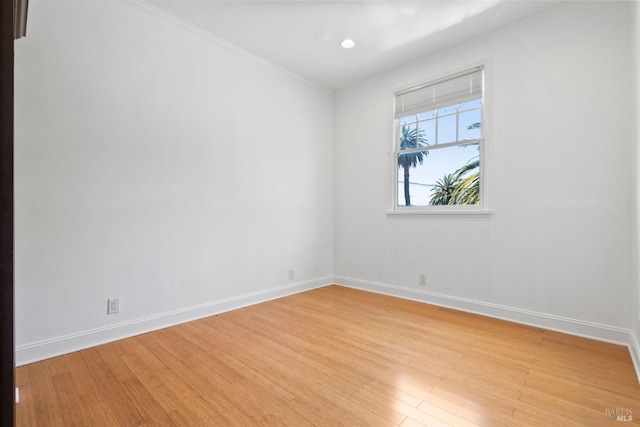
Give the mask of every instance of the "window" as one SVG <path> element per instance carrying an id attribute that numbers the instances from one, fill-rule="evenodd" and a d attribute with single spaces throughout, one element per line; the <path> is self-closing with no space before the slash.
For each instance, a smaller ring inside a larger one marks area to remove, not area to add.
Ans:
<path id="1" fill-rule="evenodd" d="M 396 163 L 394 184 L 395 194 L 395 211 L 399 212 L 415 206 L 420 211 L 432 210 L 436 211 L 485 210 L 487 206 L 485 199 L 484 158 L 483 67 L 481 66 L 395 93 L 395 146 L 394 155 Z"/>

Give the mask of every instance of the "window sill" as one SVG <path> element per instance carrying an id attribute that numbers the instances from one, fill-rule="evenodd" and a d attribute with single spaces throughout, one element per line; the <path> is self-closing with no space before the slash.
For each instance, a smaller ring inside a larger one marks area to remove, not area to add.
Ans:
<path id="1" fill-rule="evenodd" d="M 481 210 L 453 209 L 419 209 L 400 209 L 391 211 L 387 211 L 387 217 L 420 217 L 422 216 L 427 217 L 485 217 L 487 218 L 493 216 L 494 211 L 489 209 Z"/>

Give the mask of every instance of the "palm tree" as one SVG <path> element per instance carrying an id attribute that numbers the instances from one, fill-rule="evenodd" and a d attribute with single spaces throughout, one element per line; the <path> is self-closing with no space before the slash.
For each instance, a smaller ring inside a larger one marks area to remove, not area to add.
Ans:
<path id="1" fill-rule="evenodd" d="M 404 190 L 405 206 L 411 206 L 409 187 L 409 169 L 412 167 L 416 167 L 418 163 L 422 164 L 424 159 L 428 154 L 428 150 L 423 150 L 400 154 L 398 157 L 398 168 L 403 167 L 404 177 Z M 423 135 L 424 131 L 414 127 L 402 126 L 400 134 L 400 151 L 404 150 L 428 146 L 426 138 Z"/>
<path id="2" fill-rule="evenodd" d="M 475 170 L 479 169 L 480 161 L 478 157 L 473 157 L 468 163 L 457 170 L 454 173 L 457 183 L 455 190 L 454 190 L 450 199 L 450 204 L 464 204 L 462 205 L 478 204 L 480 197 L 480 185 L 479 172 L 477 171 L 467 176 L 464 175 Z M 477 122 L 467 127 L 469 130 L 481 128 L 481 122 Z M 473 145 L 477 145 L 477 143 L 473 143 Z M 463 147 L 468 145 L 462 145 Z"/>
<path id="3" fill-rule="evenodd" d="M 437 180 L 434 186 L 431 190 L 432 195 L 429 204 L 434 205 L 448 205 L 459 183 L 459 182 L 455 174 L 447 174 L 442 178 Z"/>
<path id="4" fill-rule="evenodd" d="M 464 175 L 469 172 L 479 168 L 480 160 L 477 158 L 457 170 L 454 174 L 457 182 L 456 187 L 453 192 L 450 201 L 451 204 L 463 204 L 467 205 L 472 204 L 478 204 L 480 197 L 480 187 L 479 172 L 472 173 L 472 174 L 465 177 Z"/>

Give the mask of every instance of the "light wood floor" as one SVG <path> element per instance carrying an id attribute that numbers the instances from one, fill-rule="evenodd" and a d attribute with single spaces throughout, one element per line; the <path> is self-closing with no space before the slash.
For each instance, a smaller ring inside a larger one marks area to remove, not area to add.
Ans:
<path id="1" fill-rule="evenodd" d="M 640 419 L 640 389 L 627 348 L 470 314 L 337 286 L 330 286 L 16 368 L 21 401 L 16 408 L 18 426 L 198 426 L 264 425 L 314 426 L 362 425 L 385 426 L 589 426 L 637 424 Z M 607 417 L 615 409 L 631 410 L 632 423 L 618 422 Z"/>

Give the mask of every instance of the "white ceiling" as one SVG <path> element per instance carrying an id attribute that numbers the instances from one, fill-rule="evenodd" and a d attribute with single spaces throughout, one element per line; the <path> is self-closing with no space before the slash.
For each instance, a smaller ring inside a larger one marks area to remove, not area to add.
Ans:
<path id="1" fill-rule="evenodd" d="M 273 63 L 330 89 L 337 89 L 407 63 L 559 5 L 558 1 L 469 0 L 378 1 L 314 1 L 306 0 L 276 1 L 264 0 L 252 1 L 230 0 L 143 0 L 219 38 L 223 39 Z M 347 50 L 340 47 L 339 42 L 345 38 L 353 38 L 357 44 L 355 48 Z"/>

